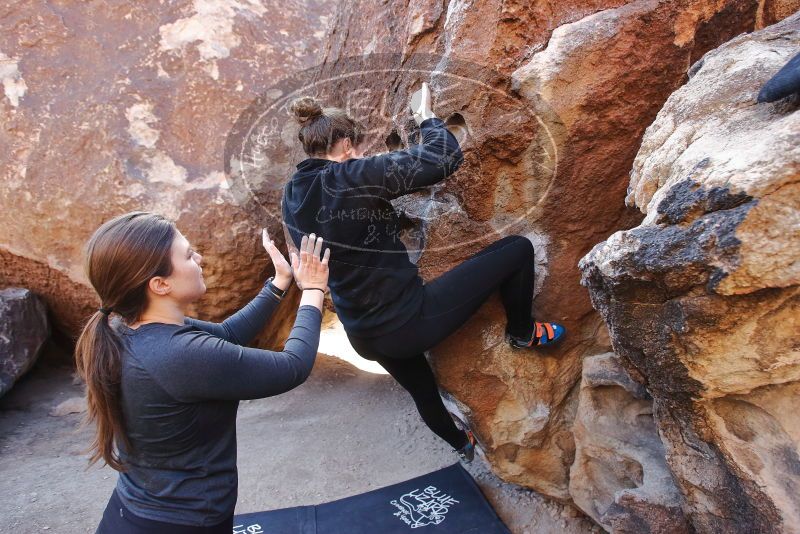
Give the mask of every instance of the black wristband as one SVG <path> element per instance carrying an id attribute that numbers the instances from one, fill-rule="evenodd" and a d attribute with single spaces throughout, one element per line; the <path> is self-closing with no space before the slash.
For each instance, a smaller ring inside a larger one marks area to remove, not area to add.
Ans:
<path id="1" fill-rule="evenodd" d="M 324 295 L 326 293 L 324 289 L 318 288 L 306 288 L 303 290 L 318 290 L 322 292 L 323 292 Z"/>
<path id="2" fill-rule="evenodd" d="M 269 277 L 263 286 L 267 287 L 277 298 L 282 299 L 285 295 L 287 290 L 282 290 L 273 284 L 273 279 L 274 281 L 274 276 Z"/>

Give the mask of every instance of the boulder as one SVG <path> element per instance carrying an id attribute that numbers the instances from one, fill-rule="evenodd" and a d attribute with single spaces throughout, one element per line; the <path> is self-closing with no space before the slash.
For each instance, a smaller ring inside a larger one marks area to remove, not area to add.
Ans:
<path id="1" fill-rule="evenodd" d="M 209 291 L 192 313 L 211 320 L 220 320 L 252 298 L 272 271 L 260 239 L 260 226 L 267 226 L 278 243 L 283 244 L 280 220 L 248 191 L 226 177 L 223 156 L 228 133 L 240 112 L 274 80 L 315 62 L 333 2 L 326 0 L 268 4 L 252 0 L 210 2 L 185 0 L 156 3 L 77 2 L 56 7 L 42 0 L 4 3 L 0 8 L 5 38 L 0 46 L 0 74 L 5 92 L 0 93 L 0 229 L 0 284 L 24 284 L 43 298 L 53 313 L 54 325 L 74 338 L 99 302 L 83 272 L 82 255 L 85 242 L 104 221 L 130 210 L 151 210 L 170 217 L 205 258 L 205 278 Z M 291 323 L 290 313 L 275 316 L 286 323 L 265 334 L 262 342 L 270 346 Z M 279 192 L 270 191 L 271 204 L 279 202 Z"/>
<path id="2" fill-rule="evenodd" d="M 683 498 L 666 463 L 664 446 L 659 436 L 653 416 L 653 400 L 642 385 L 631 378 L 613 352 L 584 358 L 578 406 L 573 431 L 576 444 L 575 460 L 570 471 L 570 493 L 576 505 L 610 532 L 637 534 L 643 532 L 670 534 L 693 532 L 682 510 Z"/>
<path id="3" fill-rule="evenodd" d="M 0 398 L 9 391 L 15 382 L 33 367 L 38 358 L 45 343 L 50 335 L 50 328 L 45 305 L 40 298 L 29 290 L 21 288 L 7 288 L 0 290 Z"/>
<path id="4" fill-rule="evenodd" d="M 615 351 L 631 375 L 645 385 L 654 399 L 654 415 L 665 449 L 668 464 L 686 500 L 693 526 L 700 532 L 800 532 L 800 418 L 795 410 L 800 384 L 800 264 L 797 245 L 800 239 L 800 100 L 795 96 L 768 104 L 754 103 L 760 87 L 795 54 L 800 44 L 800 12 L 774 25 L 736 38 L 703 56 L 690 70 L 689 82 L 671 95 L 644 136 L 632 170 L 627 202 L 646 214 L 639 227 L 616 233 L 598 245 L 581 262 L 583 281 L 608 326 Z"/>
<path id="5" fill-rule="evenodd" d="M 462 126 L 465 162 L 455 175 L 427 192 L 405 198 L 396 205 L 406 215 L 408 241 L 425 279 L 433 279 L 487 244 L 509 234 L 526 235 L 535 245 L 537 260 L 534 317 L 564 323 L 569 333 L 559 349 L 529 356 L 510 350 L 503 341 L 504 312 L 494 296 L 465 326 L 432 351 L 432 360 L 442 387 L 468 418 L 495 473 L 504 479 L 537 490 L 556 499 L 569 500 L 570 469 L 576 456 L 572 433 L 583 357 L 608 351 L 611 347 L 602 319 L 593 309 L 587 292 L 581 288 L 577 263 L 595 244 L 617 230 L 636 226 L 643 216 L 624 204 L 631 167 L 645 131 L 671 93 L 687 81 L 687 67 L 722 43 L 784 13 L 775 2 L 766 12 L 758 2 L 723 0 L 548 2 L 525 4 L 495 0 L 443 3 L 425 0 L 380 4 L 361 0 L 339 4 L 324 52 L 328 77 L 348 68 L 353 57 L 370 54 L 370 75 L 348 85 L 341 77 L 339 91 L 320 92 L 329 105 L 353 106 L 352 91 L 358 89 L 360 117 L 368 121 L 373 139 L 393 145 L 415 141 L 407 127 L 409 97 L 422 80 L 430 82 L 435 114 Z M 294 143 L 291 133 L 285 134 L 287 151 Z M 420 61 L 426 55 L 436 56 L 434 61 Z"/>

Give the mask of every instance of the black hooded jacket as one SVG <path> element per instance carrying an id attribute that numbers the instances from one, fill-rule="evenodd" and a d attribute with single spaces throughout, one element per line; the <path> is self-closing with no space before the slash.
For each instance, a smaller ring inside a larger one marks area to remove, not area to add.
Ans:
<path id="1" fill-rule="evenodd" d="M 313 233 L 324 238 L 324 246 L 331 249 L 329 285 L 334 306 L 347 332 L 360 337 L 376 337 L 404 325 L 421 307 L 423 282 L 414 263 L 409 260 L 407 250 L 399 237 L 400 220 L 390 200 L 435 184 L 455 172 L 464 160 L 457 140 L 440 119 L 433 116 L 420 124 L 421 143 L 408 148 L 370 157 L 350 159 L 340 162 L 317 158 L 308 158 L 297 164 L 297 170 L 285 186 L 282 202 L 282 214 L 288 233 L 297 248 L 304 234 Z"/>

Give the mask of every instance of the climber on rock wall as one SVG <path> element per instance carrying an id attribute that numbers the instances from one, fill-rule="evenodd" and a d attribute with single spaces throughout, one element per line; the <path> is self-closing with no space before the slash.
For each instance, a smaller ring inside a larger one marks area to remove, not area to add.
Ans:
<path id="1" fill-rule="evenodd" d="M 426 82 L 411 98 L 410 109 L 420 131 L 420 144 L 365 158 L 364 127 L 340 108 L 325 108 L 314 98 L 306 95 L 291 102 L 290 109 L 301 126 L 298 137 L 308 158 L 300 162 L 284 189 L 281 214 L 294 246 L 299 245 L 302 235 L 323 236 L 331 252 L 329 289 L 335 308 L 353 347 L 362 357 L 379 362 L 412 396 L 421 416 L 430 429 L 450 444 L 466 463 L 474 457 L 475 438 L 469 430 L 459 430 L 444 406 L 432 370 L 423 354 L 458 329 L 495 290 L 499 290 L 507 314 L 506 338 L 514 348 L 529 349 L 552 345 L 564 336 L 564 326 L 550 322 L 533 322 L 531 315 L 534 281 L 534 248 L 528 238 L 513 234 L 495 242 L 432 281 L 424 282 L 399 237 L 400 220 L 390 200 L 435 184 L 455 172 L 464 160 L 457 139 L 431 111 L 431 93 Z"/>

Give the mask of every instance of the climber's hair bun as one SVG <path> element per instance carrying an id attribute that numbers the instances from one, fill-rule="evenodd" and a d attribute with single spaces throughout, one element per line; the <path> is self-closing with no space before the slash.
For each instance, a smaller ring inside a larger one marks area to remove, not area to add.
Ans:
<path id="1" fill-rule="evenodd" d="M 314 97 L 308 96 L 304 96 L 294 100 L 291 104 L 289 109 L 299 124 L 305 125 L 310 121 L 315 118 L 323 115 L 323 110 L 321 105 Z"/>
<path id="2" fill-rule="evenodd" d="M 363 143 L 366 131 L 362 124 L 349 116 L 345 110 L 337 107 L 323 107 L 317 99 L 311 96 L 302 96 L 292 101 L 288 107 L 289 112 L 300 125 L 297 135 L 307 155 L 311 157 L 323 157 L 330 152 L 337 141 L 344 138 L 349 138 L 355 147 Z"/>

